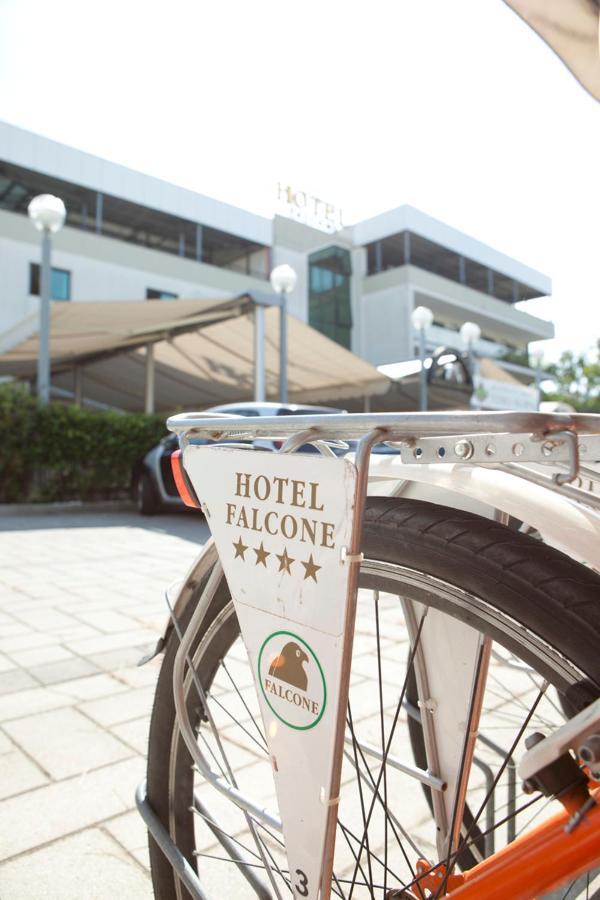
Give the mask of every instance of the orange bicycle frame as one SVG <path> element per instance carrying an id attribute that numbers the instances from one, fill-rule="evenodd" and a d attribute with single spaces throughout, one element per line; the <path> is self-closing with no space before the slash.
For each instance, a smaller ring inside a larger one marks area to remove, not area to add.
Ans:
<path id="1" fill-rule="evenodd" d="M 461 876 L 462 883 L 443 896 L 455 900 L 529 900 L 556 888 L 588 871 L 600 862 L 600 807 L 597 803 L 570 832 L 566 827 L 575 811 L 571 808 L 563 810 L 468 871 Z M 428 886 L 433 887 L 432 881 L 428 877 Z M 439 874 L 439 883 L 443 882 L 443 875 Z"/>

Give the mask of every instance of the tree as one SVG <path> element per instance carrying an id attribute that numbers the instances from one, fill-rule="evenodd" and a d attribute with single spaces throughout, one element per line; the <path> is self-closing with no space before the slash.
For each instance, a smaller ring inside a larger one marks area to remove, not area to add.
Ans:
<path id="1" fill-rule="evenodd" d="M 578 412 L 600 413 L 600 339 L 594 349 L 585 353 L 577 354 L 571 351 L 564 352 L 557 363 L 546 366 L 544 370 L 555 384 L 555 390 L 545 393 L 545 399 L 559 401 L 567 403 L 574 407 Z"/>

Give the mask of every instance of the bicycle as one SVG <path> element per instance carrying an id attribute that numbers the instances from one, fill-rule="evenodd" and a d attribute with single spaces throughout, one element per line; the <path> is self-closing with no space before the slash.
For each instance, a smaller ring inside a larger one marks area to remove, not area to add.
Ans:
<path id="1" fill-rule="evenodd" d="M 531 898 L 563 886 L 559 897 L 590 897 L 600 856 L 600 812 L 595 793 L 600 775 L 600 496 L 600 416 L 529 413 L 452 413 L 319 416 L 253 420 L 186 414 L 168 420 L 183 447 L 173 458 L 175 476 L 183 501 L 204 511 L 213 535 L 174 597 L 167 596 L 171 619 L 154 653 L 164 652 L 151 723 L 147 782 L 137 792 L 138 807 L 148 826 L 154 891 L 158 900 L 207 897 L 218 864 L 215 889 L 220 896 L 430 898 Z M 283 442 L 277 453 L 253 452 L 249 443 L 259 437 Z M 320 449 L 320 456 L 293 453 L 308 442 Z M 355 455 L 337 456 L 349 440 L 358 442 Z M 218 442 L 206 448 L 193 445 L 194 437 Z M 526 795 L 517 791 L 517 760 Z"/>

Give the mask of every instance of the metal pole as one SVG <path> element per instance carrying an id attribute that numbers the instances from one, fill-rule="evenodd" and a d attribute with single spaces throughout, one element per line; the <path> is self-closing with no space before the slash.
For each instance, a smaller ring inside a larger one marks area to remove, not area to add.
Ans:
<path id="1" fill-rule="evenodd" d="M 541 359 L 538 358 L 536 361 L 535 380 L 536 400 L 536 410 L 539 410 L 542 397 L 541 388 L 542 372 L 541 363 Z"/>
<path id="2" fill-rule="evenodd" d="M 49 347 L 50 313 L 51 275 L 51 266 L 50 262 L 51 250 L 50 232 L 44 228 L 42 240 L 42 247 L 40 281 L 40 313 L 39 346 L 37 381 L 37 392 L 39 402 L 44 405 L 48 405 L 50 394 L 50 358 Z"/>
<path id="3" fill-rule="evenodd" d="M 279 375 L 279 385 L 280 403 L 288 403 L 288 394 L 287 371 L 288 360 L 287 339 L 287 296 L 284 290 L 280 294 L 280 312 L 279 316 L 280 334 L 279 338 L 280 344 Z"/>
<path id="4" fill-rule="evenodd" d="M 467 348 L 467 360 L 468 368 L 472 384 L 472 391 L 470 401 L 470 406 L 473 407 L 479 408 L 479 401 L 475 394 L 476 386 L 475 381 L 477 372 L 476 371 L 475 359 L 473 351 L 473 342 L 469 341 Z"/>
<path id="5" fill-rule="evenodd" d="M 146 347 L 145 389 L 145 413 L 150 414 L 155 412 L 155 378 L 154 355 L 154 345 L 149 343 Z"/>
<path id="6" fill-rule="evenodd" d="M 254 399 L 258 402 L 264 402 L 266 398 L 265 373 L 265 307 L 258 303 L 255 303 L 254 308 Z"/>
<path id="7" fill-rule="evenodd" d="M 420 373 L 420 390 L 419 411 L 427 411 L 427 403 L 428 399 L 427 394 L 427 372 L 425 366 L 426 352 L 425 329 L 420 327 L 419 331 L 420 353 L 420 360 L 421 364 Z"/>

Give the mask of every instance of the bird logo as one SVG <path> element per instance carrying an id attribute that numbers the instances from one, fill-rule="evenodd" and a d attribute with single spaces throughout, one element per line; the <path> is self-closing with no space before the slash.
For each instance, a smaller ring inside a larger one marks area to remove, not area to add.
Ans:
<path id="1" fill-rule="evenodd" d="M 308 677 L 303 664 L 309 661 L 309 658 L 305 651 L 301 649 L 295 641 L 288 641 L 278 655 L 272 660 L 269 667 L 268 674 L 273 677 L 285 682 L 303 691 L 307 691 Z"/>

